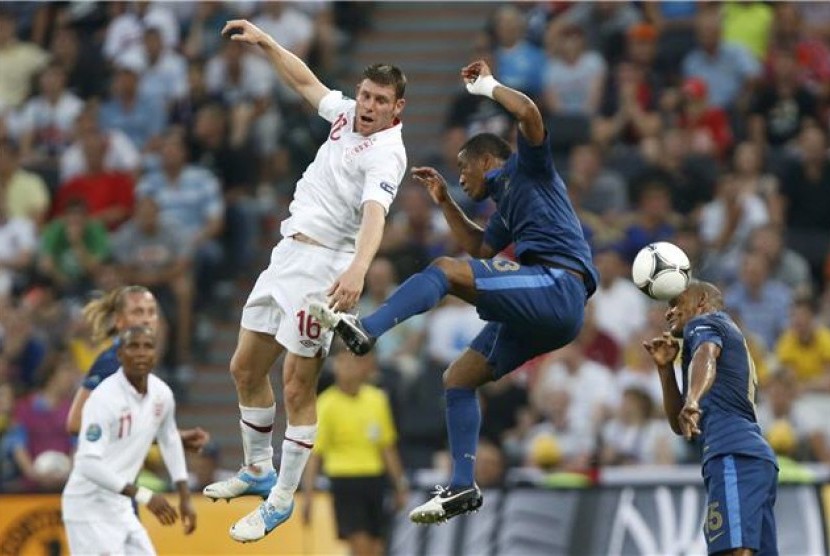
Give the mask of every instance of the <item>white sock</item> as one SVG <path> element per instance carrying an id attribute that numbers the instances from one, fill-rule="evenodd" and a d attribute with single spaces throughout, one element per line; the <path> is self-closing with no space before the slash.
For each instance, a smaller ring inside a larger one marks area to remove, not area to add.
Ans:
<path id="1" fill-rule="evenodd" d="M 317 425 L 295 426 L 288 424 L 286 428 L 285 435 L 282 445 L 282 457 L 276 486 L 272 490 L 267 500 L 279 510 L 285 510 L 291 502 L 300 482 L 304 468 L 309 458 L 317 433 Z"/>
<path id="2" fill-rule="evenodd" d="M 256 466 L 256 470 L 249 467 L 249 472 L 256 476 L 261 476 L 274 469 L 273 460 L 272 431 L 275 417 L 276 405 L 274 404 L 269 407 L 261 408 L 239 406 L 241 415 L 240 426 L 243 444 L 244 462 L 246 466 Z"/>

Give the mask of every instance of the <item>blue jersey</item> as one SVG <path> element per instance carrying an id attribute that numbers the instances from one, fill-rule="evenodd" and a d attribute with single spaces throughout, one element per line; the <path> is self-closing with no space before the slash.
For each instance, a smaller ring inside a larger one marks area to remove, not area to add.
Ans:
<path id="1" fill-rule="evenodd" d="M 528 261 L 534 258 L 582 273 L 586 278 L 586 288 L 589 296 L 595 292 L 598 279 L 598 274 L 592 262 L 590 246 L 585 239 L 582 228 L 568 197 L 565 184 L 554 168 L 551 153 L 547 139 L 539 146 L 531 146 L 520 132 L 517 152 L 512 154 L 502 168 L 489 172 L 486 176 L 486 183 L 490 197 L 495 201 L 497 209 L 490 219 L 485 232 L 484 241 L 498 252 L 514 242 L 516 255 L 520 262 Z"/>
<path id="2" fill-rule="evenodd" d="M 713 312 L 693 318 L 684 326 L 684 341 L 682 353 L 682 379 L 684 400 L 687 394 L 689 385 L 688 370 L 693 354 L 704 342 L 711 342 L 719 346 L 721 351 L 716 363 L 716 373 L 714 382 L 709 391 L 700 399 L 702 456 L 704 464 L 714 456 L 741 455 L 766 459 L 776 464 L 774 453 L 764 438 L 756 419 L 755 404 L 757 377 L 743 334 L 729 316 L 723 312 Z"/>
<path id="3" fill-rule="evenodd" d="M 117 338 L 110 347 L 101 353 L 96 359 L 82 382 L 82 387 L 88 390 L 93 390 L 106 378 L 114 374 L 120 368 L 121 364 L 117 356 L 117 350 L 120 342 Z"/>

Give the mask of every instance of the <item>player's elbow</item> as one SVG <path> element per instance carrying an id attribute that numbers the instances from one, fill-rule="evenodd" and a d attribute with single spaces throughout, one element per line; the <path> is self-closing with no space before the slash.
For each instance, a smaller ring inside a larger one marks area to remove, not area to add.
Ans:
<path id="1" fill-rule="evenodd" d="M 669 425 L 671 429 L 676 435 L 680 436 L 684 435 L 680 426 L 679 419 L 676 417 L 673 418 L 669 418 Z"/>

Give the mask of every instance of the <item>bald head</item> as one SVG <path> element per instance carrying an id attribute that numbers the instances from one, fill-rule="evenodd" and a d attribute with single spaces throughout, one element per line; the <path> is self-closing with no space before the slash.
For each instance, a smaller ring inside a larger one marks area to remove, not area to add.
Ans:
<path id="1" fill-rule="evenodd" d="M 722 310 L 724 306 L 723 296 L 720 290 L 715 286 L 709 282 L 693 280 L 687 290 L 690 296 L 703 300 L 708 307 L 713 310 L 718 311 Z"/>

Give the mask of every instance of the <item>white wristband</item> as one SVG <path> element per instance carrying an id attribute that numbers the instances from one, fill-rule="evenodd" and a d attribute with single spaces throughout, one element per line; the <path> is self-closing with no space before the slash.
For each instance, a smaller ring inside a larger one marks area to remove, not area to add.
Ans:
<path id="1" fill-rule="evenodd" d="M 492 99 L 495 87 L 501 85 L 491 74 L 486 76 L 479 76 L 476 80 L 471 83 L 467 82 L 466 87 L 469 93 L 477 95 L 485 96 Z"/>
<path id="2" fill-rule="evenodd" d="M 151 490 L 143 486 L 139 486 L 135 495 L 134 498 L 135 501 L 140 504 L 145 505 L 150 501 L 154 494 Z"/>

